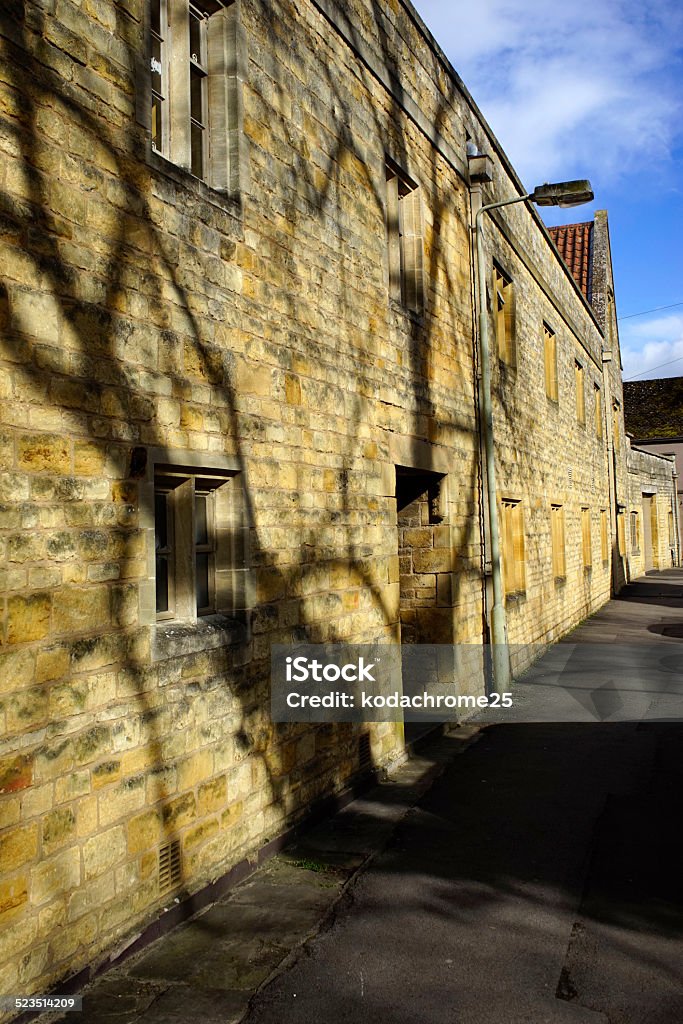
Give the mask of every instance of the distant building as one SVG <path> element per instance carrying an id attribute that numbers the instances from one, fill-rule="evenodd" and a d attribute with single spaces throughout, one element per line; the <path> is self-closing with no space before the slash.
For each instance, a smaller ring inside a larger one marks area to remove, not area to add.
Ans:
<path id="1" fill-rule="evenodd" d="M 678 529 L 683 515 L 683 485 L 680 472 L 683 468 L 683 376 L 624 382 L 625 422 L 627 432 L 631 435 L 633 445 L 645 451 L 666 456 L 674 456 L 676 460 L 678 507 Z"/>

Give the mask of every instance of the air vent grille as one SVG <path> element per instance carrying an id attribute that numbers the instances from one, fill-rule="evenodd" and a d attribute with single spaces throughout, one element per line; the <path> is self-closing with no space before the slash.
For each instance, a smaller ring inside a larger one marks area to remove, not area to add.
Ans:
<path id="1" fill-rule="evenodd" d="M 159 893 L 163 894 L 173 889 L 180 883 L 182 874 L 181 867 L 181 849 L 180 840 L 173 840 L 159 848 Z"/>

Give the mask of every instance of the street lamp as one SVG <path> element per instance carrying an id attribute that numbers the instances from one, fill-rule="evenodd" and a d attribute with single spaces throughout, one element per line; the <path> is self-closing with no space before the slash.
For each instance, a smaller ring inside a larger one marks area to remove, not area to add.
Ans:
<path id="1" fill-rule="evenodd" d="M 489 324 L 486 306 L 486 274 L 481 219 L 483 214 L 494 209 L 526 201 L 542 206 L 571 207 L 592 201 L 594 197 L 590 182 L 585 179 L 537 186 L 532 193 L 484 205 L 477 210 L 474 223 L 476 239 L 477 265 L 477 294 L 479 329 L 481 352 L 481 406 L 484 440 L 493 594 L 493 605 L 491 613 L 491 631 L 493 679 L 494 692 L 502 693 L 509 689 L 511 673 L 506 631 L 506 618 L 502 585 L 495 474 L 491 386 Z"/>

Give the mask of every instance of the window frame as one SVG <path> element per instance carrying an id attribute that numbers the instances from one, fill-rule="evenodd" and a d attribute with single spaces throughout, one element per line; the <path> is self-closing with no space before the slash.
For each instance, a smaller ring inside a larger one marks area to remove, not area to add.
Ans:
<path id="1" fill-rule="evenodd" d="M 493 294 L 492 303 L 497 356 L 500 362 L 513 369 L 517 367 L 517 358 L 515 328 L 516 324 L 515 309 L 515 292 L 513 279 L 496 260 L 493 260 L 493 271 L 492 282 Z"/>
<path id="2" fill-rule="evenodd" d="M 608 510 L 604 508 L 600 508 L 600 526 L 601 548 L 601 554 L 603 567 L 607 565 L 609 561 L 609 531 Z"/>
<path id="3" fill-rule="evenodd" d="M 589 572 L 592 568 L 592 532 L 591 511 L 590 507 L 582 506 L 580 510 L 580 518 L 582 549 L 582 564 L 584 572 Z"/>
<path id="4" fill-rule="evenodd" d="M 553 576 L 556 582 L 564 582 L 566 578 L 566 539 L 564 506 L 561 504 L 551 503 L 551 548 Z"/>
<path id="5" fill-rule="evenodd" d="M 632 508 L 630 515 L 630 537 L 631 553 L 634 555 L 640 555 L 641 551 L 641 539 L 640 520 L 638 510 Z"/>
<path id="6" fill-rule="evenodd" d="M 501 551 L 503 566 L 504 589 L 506 598 L 519 598 L 526 595 L 526 543 L 524 523 L 523 504 L 521 499 L 503 498 L 501 502 L 501 528 L 500 533 L 502 542 Z"/>
<path id="7" fill-rule="evenodd" d="M 146 0 L 147 59 L 137 61 L 136 120 L 145 130 L 148 144 L 148 159 L 152 166 L 172 176 L 174 170 L 196 182 L 202 182 L 213 191 L 235 200 L 248 184 L 248 162 L 247 141 L 243 131 L 244 113 L 243 89 L 247 76 L 248 59 L 245 33 L 241 23 L 241 0 Z M 192 69 L 202 71 L 201 103 L 204 128 L 202 135 L 202 174 L 197 176 L 197 159 L 192 150 Z M 192 61 L 190 38 L 190 12 L 192 8 L 200 14 L 205 50 L 200 61 Z M 154 138 L 153 109 L 156 94 L 161 100 L 161 144 Z M 161 39 L 161 78 L 154 84 L 152 62 L 156 59 L 154 39 Z M 156 2 L 160 3 L 160 33 L 153 26 L 152 5 Z"/>
<path id="8" fill-rule="evenodd" d="M 585 427 L 586 423 L 585 383 L 585 369 L 583 365 L 576 357 L 574 361 L 575 377 L 576 399 L 576 415 L 577 421 L 580 426 Z"/>
<path id="9" fill-rule="evenodd" d="M 557 337 L 555 332 L 544 321 L 543 325 L 544 339 L 544 365 L 546 398 L 554 403 L 559 403 L 559 388 L 557 358 Z"/>
<path id="10" fill-rule="evenodd" d="M 595 430 L 597 440 L 603 440 L 603 412 L 602 391 L 600 385 L 596 382 L 594 382 L 594 404 L 596 425 Z"/>
<path id="11" fill-rule="evenodd" d="M 241 467 L 237 459 L 193 451 L 170 451 L 165 448 L 134 448 L 140 495 L 140 521 L 145 540 L 146 574 L 139 585 L 140 624 L 153 626 L 152 661 L 188 652 L 185 645 L 194 643 L 197 650 L 241 642 L 250 635 L 252 609 L 254 598 L 249 565 L 249 528 Z M 172 510 L 174 537 L 174 564 L 172 568 L 175 593 L 174 605 L 158 614 L 157 608 L 155 491 L 165 491 L 167 487 L 176 493 L 169 506 Z M 197 608 L 196 546 L 195 541 L 195 490 L 201 494 L 211 493 L 213 546 L 210 554 L 213 596 L 209 605 Z M 185 521 L 178 534 L 178 517 L 185 514 Z"/>
<path id="12" fill-rule="evenodd" d="M 423 314 L 426 300 L 426 288 L 424 258 L 424 215 L 420 185 L 392 160 L 385 156 L 386 200 L 385 220 L 386 224 L 389 295 L 395 301 L 418 316 Z"/>

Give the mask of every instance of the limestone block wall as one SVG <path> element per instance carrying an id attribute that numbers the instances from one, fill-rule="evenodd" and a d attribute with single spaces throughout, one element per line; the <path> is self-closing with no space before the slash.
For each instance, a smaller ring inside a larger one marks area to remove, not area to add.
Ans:
<path id="1" fill-rule="evenodd" d="M 274 641 L 397 640 L 402 626 L 397 485 L 400 470 L 433 475 L 444 482 L 428 549 L 436 576 L 435 638 L 481 642 L 484 613 L 481 489 L 466 133 L 495 156 L 494 197 L 519 188 L 510 167 L 470 99 L 409 6 L 355 1 L 338 9 L 327 0 L 296 5 L 234 0 L 239 27 L 239 188 L 220 193 L 151 151 L 142 84 L 149 62 L 147 5 L 143 1 L 9 0 L 0 11 L 5 58 L 0 67 L 0 183 L 5 211 L 0 236 L 0 477 L 2 576 L 0 807 L 0 991 L 42 991 L 123 945 L 169 903 L 201 888 L 302 816 L 320 796 L 338 791 L 366 767 L 387 765 L 403 751 L 402 726 L 276 726 L 269 716 L 269 655 Z M 534 215 L 516 206 L 487 227 L 488 252 L 508 268 L 517 289 L 517 369 L 494 368 L 499 494 L 524 502 L 527 592 L 509 606 L 511 642 L 547 642 L 607 597 L 609 572 L 580 565 L 580 507 L 595 515 L 608 500 L 604 456 L 589 419 L 582 429 L 573 422 L 573 365 L 578 352 L 591 382 L 599 377 L 600 330 Z M 235 616 L 176 629 L 154 622 L 154 531 L 149 496 L 156 466 L 226 473 L 240 493 L 241 581 Z M 418 189 L 422 214 L 424 309 L 416 312 L 390 296 L 386 215 L 387 161 Z M 550 568 L 549 503 L 567 506 L 567 583 L 556 587 Z M 559 402 L 549 407 L 543 386 L 542 321 L 556 329 L 561 354 Z"/>
<path id="2" fill-rule="evenodd" d="M 633 448 L 628 444 L 628 476 L 629 490 L 625 513 L 628 519 L 625 570 L 628 579 L 635 579 L 649 569 L 667 569 L 678 563 L 678 541 L 674 519 L 677 509 L 677 498 L 673 473 L 675 466 L 674 459 Z"/>

